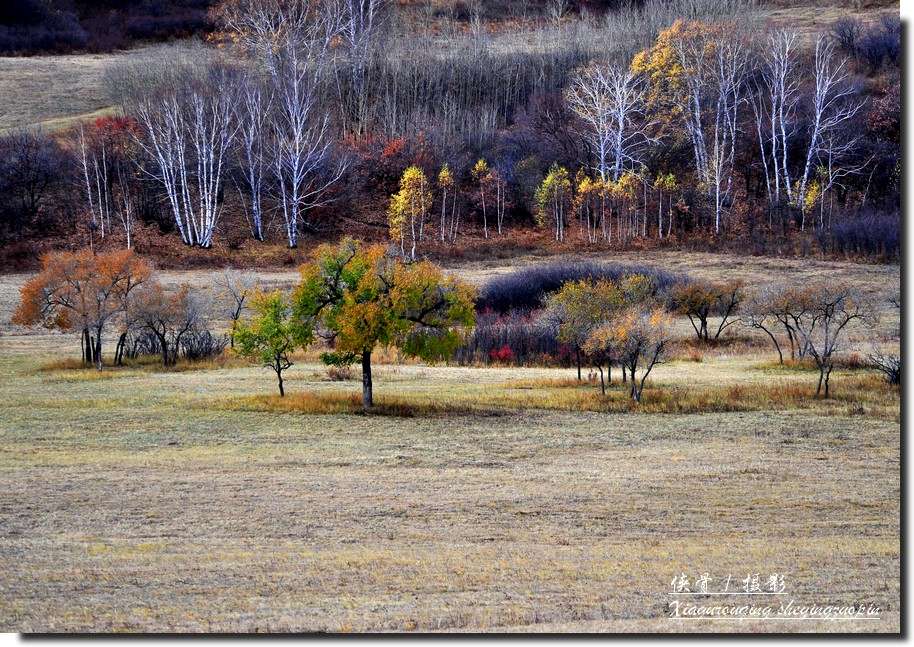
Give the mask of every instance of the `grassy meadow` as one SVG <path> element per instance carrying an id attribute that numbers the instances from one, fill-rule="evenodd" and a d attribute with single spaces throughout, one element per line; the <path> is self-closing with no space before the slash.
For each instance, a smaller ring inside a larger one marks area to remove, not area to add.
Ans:
<path id="1" fill-rule="evenodd" d="M 0 276 L 0 545 L 0 630 L 30 632 L 81 631 L 861 631 L 896 632 L 900 629 L 899 393 L 850 361 L 834 373 L 832 401 L 814 400 L 814 372 L 803 366 L 777 367 L 771 350 L 744 332 L 732 342 L 696 351 L 687 341 L 686 321 L 676 358 L 656 369 L 642 407 L 630 406 L 619 384 L 603 399 L 593 384 L 578 384 L 571 369 L 429 366 L 383 356 L 375 372 L 376 414 L 358 411 L 358 371 L 331 379 L 313 355 L 300 355 L 287 377 L 287 398 L 279 400 L 271 372 L 235 359 L 166 371 L 147 363 L 99 372 L 69 367 L 79 350 L 77 337 L 14 328 L 7 322 L 24 275 Z M 667 618 L 671 578 L 683 572 L 739 581 L 751 573 L 780 573 L 796 603 L 872 603 L 881 606 L 880 621 L 686 621 Z M 879 297 L 898 289 L 899 267 L 658 252 L 613 258 L 656 264 L 698 276 L 795 281 L 838 275 Z M 508 268 L 478 263 L 450 269 L 476 282 Z M 213 272 L 165 272 L 165 281 L 211 285 Z M 288 284 L 294 272 L 263 273 L 270 285 Z M 864 331 L 854 330 L 850 350 L 865 354 Z M 880 325 L 886 332 L 898 326 L 897 315 L 887 310 Z"/>

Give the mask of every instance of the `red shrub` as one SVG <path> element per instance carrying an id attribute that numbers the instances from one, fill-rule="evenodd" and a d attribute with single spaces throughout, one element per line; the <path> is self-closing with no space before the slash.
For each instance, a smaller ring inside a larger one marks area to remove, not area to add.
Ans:
<path id="1" fill-rule="evenodd" d="M 513 362 L 514 358 L 514 354 L 511 348 L 506 344 L 500 348 L 491 350 L 489 354 L 490 358 L 493 362 L 505 363 L 506 364 Z"/>

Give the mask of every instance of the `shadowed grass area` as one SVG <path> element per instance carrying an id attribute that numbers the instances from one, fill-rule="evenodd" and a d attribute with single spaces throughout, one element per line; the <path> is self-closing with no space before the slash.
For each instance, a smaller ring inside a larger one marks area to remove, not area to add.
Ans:
<path id="1" fill-rule="evenodd" d="M 245 367 L 252 365 L 250 361 L 227 352 L 214 358 L 201 360 L 188 360 L 181 358 L 174 365 L 164 366 L 160 357 L 156 355 L 146 355 L 135 358 L 125 358 L 120 366 L 106 364 L 100 372 L 96 367 L 83 363 L 80 359 L 73 357 L 58 359 L 43 363 L 37 368 L 37 372 L 51 375 L 57 379 L 73 381 L 92 380 L 138 374 L 142 372 L 180 372 L 214 370 Z"/>
<path id="2" fill-rule="evenodd" d="M 842 374 L 835 382 L 830 399 L 815 397 L 815 379 L 800 381 L 773 378 L 767 382 L 724 385 L 719 387 L 654 384 L 646 387 L 641 403 L 631 401 L 627 385 L 617 381 L 608 387 L 605 395 L 592 383 L 571 378 L 546 378 L 513 380 L 483 388 L 454 389 L 444 394 L 417 391 L 404 395 L 383 394 L 376 396 L 374 409 L 364 412 L 359 392 L 327 391 L 295 392 L 282 397 L 275 395 L 260 395 L 218 399 L 216 406 L 230 410 L 310 414 L 363 414 L 400 417 L 435 417 L 470 414 L 494 415 L 501 411 L 532 409 L 579 412 L 688 414 L 777 410 L 814 410 L 824 415 L 864 415 L 889 420 L 899 420 L 900 390 L 887 384 L 880 376 L 868 373 Z"/>
<path id="3" fill-rule="evenodd" d="M 315 414 L 323 415 L 332 414 L 357 414 L 399 417 L 441 417 L 449 415 L 504 415 L 506 411 L 465 403 L 439 402 L 387 395 L 374 396 L 374 407 L 367 411 L 363 408 L 360 394 L 331 392 L 315 393 L 290 393 L 283 397 L 276 395 L 261 395 L 220 400 L 220 405 L 231 410 L 246 411 Z"/>

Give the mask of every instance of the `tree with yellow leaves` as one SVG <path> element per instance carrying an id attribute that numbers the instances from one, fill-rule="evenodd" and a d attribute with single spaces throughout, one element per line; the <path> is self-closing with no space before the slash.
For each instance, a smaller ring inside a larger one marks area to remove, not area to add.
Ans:
<path id="1" fill-rule="evenodd" d="M 678 186 L 675 175 L 671 172 L 666 174 L 658 173 L 654 181 L 654 188 L 658 190 L 659 194 L 658 199 L 658 239 L 663 239 L 663 206 L 664 192 L 667 192 L 669 204 L 667 225 L 668 229 L 667 235 L 670 235 L 672 228 L 673 198 L 673 192 L 677 190 Z"/>
<path id="2" fill-rule="evenodd" d="M 388 209 L 388 220 L 391 238 L 399 243 L 402 254 L 406 255 L 405 244 L 408 237 L 410 245 L 409 258 L 415 261 L 416 255 L 417 243 L 421 241 L 426 215 L 432 200 L 432 196 L 428 181 L 424 172 L 418 166 L 412 165 L 405 170 L 400 181 L 400 189 L 396 194 L 392 195 Z"/>
<path id="3" fill-rule="evenodd" d="M 455 185 L 454 177 L 447 163 L 445 163 L 440 170 L 437 179 L 438 188 L 441 194 L 441 218 L 439 235 L 441 242 L 445 242 L 447 234 L 450 228 L 446 223 L 448 194 L 454 189 Z M 456 191 L 452 198 L 454 205 L 452 212 L 452 216 L 455 220 L 453 224 L 456 228 Z M 456 236 L 456 230 L 454 230 L 454 236 Z"/>
<path id="4" fill-rule="evenodd" d="M 610 183 L 611 194 L 616 205 L 617 217 L 617 233 L 620 241 L 633 238 L 637 233 L 636 215 L 632 205 L 637 195 L 637 191 L 640 180 L 634 173 L 627 171 L 621 175 L 617 182 Z"/>
<path id="5" fill-rule="evenodd" d="M 555 331 L 559 341 L 570 346 L 574 350 L 578 381 L 581 377 L 582 353 L 586 341 L 593 329 L 610 316 L 612 312 L 623 302 L 623 293 L 613 281 L 607 280 L 592 281 L 582 280 L 566 283 L 548 298 L 543 318 Z M 602 368 L 602 362 L 596 365 Z"/>
<path id="6" fill-rule="evenodd" d="M 670 318 L 661 308 L 647 309 L 642 305 L 634 305 L 594 330 L 588 342 L 588 348 L 611 349 L 630 376 L 630 397 L 636 402 L 640 402 L 646 380 L 654 367 L 664 359 L 672 339 Z M 641 371 L 640 380 L 637 372 L 639 367 Z"/>
<path id="7" fill-rule="evenodd" d="M 487 218 L 486 199 L 490 192 L 491 178 L 491 170 L 485 159 L 480 158 L 471 170 L 471 174 L 478 187 L 480 204 L 482 213 L 484 237 L 488 238 Z"/>
<path id="8" fill-rule="evenodd" d="M 610 200 L 612 193 L 612 180 L 603 181 L 599 177 L 592 178 L 580 170 L 576 176 L 576 187 L 574 201 L 574 208 L 581 220 L 581 229 L 588 242 L 596 242 L 600 239 L 611 242 L 612 238 L 612 231 L 611 222 L 607 215 Z"/>

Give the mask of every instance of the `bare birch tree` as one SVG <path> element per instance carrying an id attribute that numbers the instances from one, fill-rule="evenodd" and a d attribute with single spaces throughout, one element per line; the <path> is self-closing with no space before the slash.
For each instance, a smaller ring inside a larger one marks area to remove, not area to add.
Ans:
<path id="1" fill-rule="evenodd" d="M 837 57 L 834 50 L 834 43 L 823 35 L 816 40 L 814 63 L 814 90 L 812 100 L 809 137 L 805 153 L 803 167 L 798 179 L 798 187 L 792 201 L 800 207 L 804 206 L 811 177 L 815 169 L 815 163 L 822 153 L 828 141 L 851 119 L 859 112 L 865 102 L 856 98 L 857 91 L 849 82 L 849 73 L 846 59 Z M 805 209 L 801 227 L 805 229 Z"/>
<path id="2" fill-rule="evenodd" d="M 259 241 L 264 241 L 264 218 L 262 202 L 265 178 L 269 161 L 266 156 L 265 141 L 273 99 L 271 91 L 255 78 L 249 75 L 242 84 L 236 108 L 241 153 L 240 157 L 248 199 L 245 204 L 252 236 Z"/>
<path id="3" fill-rule="evenodd" d="M 597 170 L 604 181 L 611 175 L 613 180 L 617 180 L 625 168 L 633 168 L 641 162 L 637 155 L 651 139 L 648 133 L 651 125 L 645 119 L 645 101 L 646 87 L 643 79 L 625 66 L 594 63 L 579 71 L 573 78 L 565 94 L 570 107 L 586 126 L 584 137 L 597 153 Z"/>
<path id="4" fill-rule="evenodd" d="M 753 91 L 750 95 L 762 163 L 765 175 L 769 204 L 776 205 L 781 203 L 783 192 L 790 199 L 793 190 L 788 162 L 789 147 L 796 130 L 795 115 L 799 100 L 800 78 L 796 54 L 798 47 L 796 33 L 782 30 L 769 34 L 765 51 L 761 53 L 760 68 L 756 75 Z"/>
<path id="5" fill-rule="evenodd" d="M 80 124 L 78 132 L 78 151 L 83 180 L 90 216 L 90 228 L 97 230 L 103 239 L 110 229 L 112 205 L 111 194 L 111 175 L 109 171 L 108 148 L 103 137 L 94 137 L 92 143 L 88 141 L 84 125 Z"/>
<path id="6" fill-rule="evenodd" d="M 210 248 L 221 211 L 220 197 L 225 166 L 229 149 L 237 131 L 237 124 L 233 116 L 234 91 L 230 70 L 220 66 L 210 66 L 202 73 L 185 68 L 174 71 L 164 71 L 158 87 L 139 95 L 131 109 L 142 130 L 136 138 L 137 143 L 154 162 L 153 170 L 148 171 L 161 185 L 164 190 L 182 241 L 189 245 Z"/>
<path id="7" fill-rule="evenodd" d="M 273 168 L 289 248 L 297 248 L 299 231 L 308 210 L 326 203 L 328 190 L 341 179 L 346 167 L 344 160 L 334 160 L 330 115 L 319 106 L 322 55 L 315 59 L 302 59 L 297 49 L 291 48 L 286 53 L 275 77 L 275 109 L 272 114 L 271 132 Z"/>
<path id="8" fill-rule="evenodd" d="M 695 170 L 708 198 L 714 202 L 715 233 L 720 232 L 723 216 L 732 198 L 733 166 L 737 140 L 739 107 L 745 99 L 744 92 L 748 58 L 747 49 L 739 33 L 724 33 L 724 29 L 736 29 L 733 25 L 702 28 L 695 33 L 682 35 L 671 41 L 683 90 L 676 99 L 686 133 L 692 146 Z"/>

